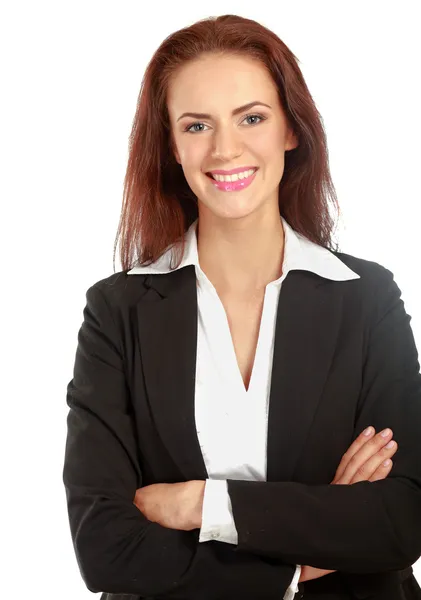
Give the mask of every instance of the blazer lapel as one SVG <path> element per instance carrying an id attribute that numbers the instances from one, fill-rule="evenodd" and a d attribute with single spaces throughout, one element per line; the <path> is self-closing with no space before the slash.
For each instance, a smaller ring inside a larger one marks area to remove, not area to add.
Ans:
<path id="1" fill-rule="evenodd" d="M 175 463 L 187 481 L 208 478 L 196 430 L 194 406 L 197 339 L 197 302 L 196 279 L 194 266 L 189 266 L 164 275 L 150 275 L 145 281 L 145 286 L 149 288 L 150 301 L 143 300 L 138 307 L 138 318 L 141 355 L 148 398 L 158 432 Z"/>
<path id="2" fill-rule="evenodd" d="M 342 294 L 332 292 L 337 289 L 334 283 L 307 271 L 290 271 L 284 281 L 281 289 L 277 314 L 269 408 L 267 458 L 267 481 L 291 481 L 319 402 L 334 354 L 342 307 Z M 148 398 L 158 432 L 173 459 L 186 481 L 208 478 L 196 430 L 194 405 L 197 339 L 197 296 L 195 271 L 192 265 L 165 275 L 149 275 L 145 281 L 151 298 L 142 300 L 138 308 L 139 335 L 142 361 Z"/>
<path id="3" fill-rule="evenodd" d="M 323 389 L 334 355 L 342 307 L 342 293 L 335 293 L 339 288 L 336 284 L 308 271 L 289 271 L 281 287 L 276 324 L 268 423 L 267 468 L 267 481 L 293 481 L 295 467 L 302 451 L 316 410 L 322 394 Z"/>

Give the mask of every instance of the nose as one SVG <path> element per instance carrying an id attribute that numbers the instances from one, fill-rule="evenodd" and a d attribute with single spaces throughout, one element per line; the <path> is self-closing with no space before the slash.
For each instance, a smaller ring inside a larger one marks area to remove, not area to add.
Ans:
<path id="1" fill-rule="evenodd" d="M 212 158 L 228 163 L 242 154 L 242 146 L 238 136 L 231 130 L 225 129 L 216 132 L 213 138 L 212 153 Z"/>

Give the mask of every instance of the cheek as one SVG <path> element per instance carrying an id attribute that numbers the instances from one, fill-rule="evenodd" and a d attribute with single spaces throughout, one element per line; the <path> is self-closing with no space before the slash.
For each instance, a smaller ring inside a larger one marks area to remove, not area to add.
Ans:
<path id="1" fill-rule="evenodd" d="M 257 157 L 261 157 L 265 160 L 269 160 L 279 155 L 282 151 L 283 143 L 279 136 L 269 132 L 267 134 L 258 136 L 253 140 L 251 149 Z"/>
<path id="2" fill-rule="evenodd" d="M 285 151 L 281 142 L 272 140 L 272 141 L 260 147 L 260 145 L 254 148 L 254 155 L 259 163 L 263 166 L 264 164 L 266 174 L 272 173 L 276 176 L 283 172 L 285 161 Z"/>
<path id="3" fill-rule="evenodd" d="M 194 193 L 199 194 L 206 182 L 201 179 L 206 176 L 201 172 L 201 163 L 197 164 L 197 160 L 192 159 L 188 162 L 182 163 L 182 167 L 185 179 L 190 188 Z"/>
<path id="4" fill-rule="evenodd" d="M 196 170 L 201 167 L 206 156 L 206 149 L 202 147 L 204 145 L 189 143 L 191 144 L 184 144 L 179 150 L 179 154 L 183 168 L 187 172 L 192 172 Z"/>

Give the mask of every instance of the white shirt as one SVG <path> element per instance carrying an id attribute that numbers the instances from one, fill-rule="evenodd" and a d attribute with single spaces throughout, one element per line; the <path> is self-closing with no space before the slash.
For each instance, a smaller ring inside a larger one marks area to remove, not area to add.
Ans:
<path id="1" fill-rule="evenodd" d="M 282 283 L 290 270 L 298 269 L 311 271 L 323 277 L 338 281 L 346 281 L 360 277 L 328 250 L 312 242 L 291 228 L 285 219 L 281 217 L 284 233 L 284 258 L 282 276 L 266 286 L 261 322 L 253 368 L 248 390 L 245 389 L 237 361 L 225 309 L 213 285 L 201 269 L 198 258 L 196 231 L 198 220 L 193 223 L 186 233 L 185 251 L 179 269 L 194 264 L 197 279 L 198 325 L 195 401 L 195 416 L 197 433 L 208 475 L 205 486 L 202 519 L 199 542 L 212 540 L 233 544 L 239 543 L 226 479 L 266 481 L 268 412 L 277 307 Z M 156 262 L 148 266 L 133 267 L 127 275 L 169 273 L 172 251 L 170 247 Z M 297 586 L 302 567 L 298 564 L 293 579 L 284 596 L 284 600 L 291 600 L 298 590 Z"/>

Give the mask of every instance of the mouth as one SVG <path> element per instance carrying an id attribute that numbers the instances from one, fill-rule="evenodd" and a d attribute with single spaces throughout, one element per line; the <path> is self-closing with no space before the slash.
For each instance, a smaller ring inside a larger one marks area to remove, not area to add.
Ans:
<path id="1" fill-rule="evenodd" d="M 249 175 L 246 177 L 243 176 L 243 179 L 238 178 L 238 173 L 236 178 L 230 182 L 229 181 L 225 181 L 225 182 L 230 183 L 241 181 L 254 174 L 258 169 L 258 167 L 254 167 L 248 170 Z M 222 176 L 217 174 L 215 175 L 214 175 L 210 172 L 206 172 L 208 173 L 205 173 L 208 177 L 216 181 L 222 181 L 221 177 Z M 249 172 L 253 170 L 253 174 Z M 232 178 L 234 174 L 231 174 Z"/>
<path id="2" fill-rule="evenodd" d="M 205 174 L 209 178 L 216 189 L 227 192 L 240 191 L 244 189 L 250 185 L 254 180 L 259 169 L 255 167 L 252 172 L 248 175 L 242 179 L 238 179 L 233 181 L 218 180 L 213 177 L 209 172 Z"/>

